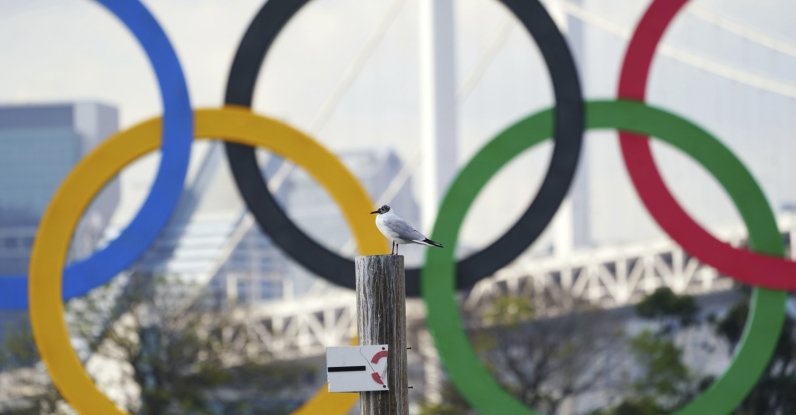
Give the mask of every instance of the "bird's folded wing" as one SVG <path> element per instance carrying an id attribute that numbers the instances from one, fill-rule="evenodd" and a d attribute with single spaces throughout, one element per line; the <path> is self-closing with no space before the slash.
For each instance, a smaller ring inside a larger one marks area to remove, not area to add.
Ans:
<path id="1" fill-rule="evenodd" d="M 385 224 L 402 239 L 409 241 L 423 240 L 427 238 L 423 234 L 416 230 L 410 225 L 402 219 L 390 219 L 386 221 L 385 220 Z"/>

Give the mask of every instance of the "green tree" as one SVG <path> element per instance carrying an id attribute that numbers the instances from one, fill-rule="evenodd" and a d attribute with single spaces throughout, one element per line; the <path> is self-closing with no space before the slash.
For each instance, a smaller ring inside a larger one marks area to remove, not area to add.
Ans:
<path id="1" fill-rule="evenodd" d="M 678 406 L 684 397 L 689 395 L 693 387 L 692 376 L 688 368 L 682 361 L 682 349 L 677 346 L 670 339 L 662 338 L 657 333 L 645 330 L 632 338 L 630 344 L 630 349 L 637 363 L 641 367 L 643 375 L 633 381 L 632 386 L 634 395 L 669 403 L 674 407 Z"/>
<path id="2" fill-rule="evenodd" d="M 437 403 L 425 402 L 421 402 L 419 415 L 466 415 L 474 413 L 467 402 L 450 381 L 445 381 L 442 386 L 441 395 L 441 402 Z"/>
<path id="3" fill-rule="evenodd" d="M 735 411 L 737 415 L 763 414 L 770 415 L 783 415 L 796 413 L 796 396 L 793 392 L 796 388 L 796 331 L 793 316 L 789 315 L 786 320 L 770 363 L 755 387 Z M 638 308 L 640 315 L 651 316 L 667 319 L 670 324 L 666 329 L 673 333 L 682 328 L 670 323 L 675 320 L 689 324 L 694 323 L 697 310 L 692 301 L 684 297 L 675 297 L 670 293 L 656 293 L 658 295 L 649 296 L 647 306 Z M 744 295 L 744 299 L 734 305 L 719 319 L 710 319 L 700 323 L 711 325 L 718 337 L 726 341 L 733 352 L 741 340 L 749 310 L 749 289 L 739 288 Z M 680 400 L 684 402 L 690 398 L 696 390 L 704 389 L 713 379 L 704 378 L 698 381 L 699 386 L 682 390 Z M 660 373 L 660 368 L 649 368 L 648 376 L 655 377 L 654 371 Z M 680 370 L 679 366 L 676 371 L 668 370 L 675 373 Z M 676 363 L 674 359 L 671 363 Z"/>
<path id="4" fill-rule="evenodd" d="M 635 306 L 635 312 L 640 317 L 652 320 L 657 320 L 663 327 L 663 333 L 677 328 L 683 326 L 687 327 L 696 322 L 696 316 L 699 310 L 693 297 L 689 295 L 677 295 L 669 287 L 662 287 L 657 289 L 651 294 L 647 296 Z"/>
<path id="5" fill-rule="evenodd" d="M 187 287 L 146 276 L 134 278 L 119 291 L 106 286 L 89 297 L 69 304 L 70 332 L 78 344 L 85 345 L 84 355 L 105 358 L 118 363 L 128 375 L 119 379 L 118 384 L 106 385 L 129 393 L 125 403 L 119 403 L 128 411 L 143 415 L 194 414 L 244 414 L 253 411 L 251 402 L 266 393 L 306 385 L 315 368 L 308 364 L 294 364 L 289 377 L 283 366 L 266 363 L 267 356 L 254 356 L 249 352 L 245 341 L 233 341 L 223 333 L 246 331 L 236 329 L 237 322 L 233 320 L 231 310 L 195 306 L 190 308 L 180 295 L 186 292 Z M 8 338 L 0 358 L 0 364 L 32 365 L 39 360 L 28 330 Z M 55 414 L 61 398 L 50 385 L 40 393 L 25 396 L 21 405 L 7 414 Z M 298 396 L 295 404 L 273 405 L 257 409 L 257 413 L 279 414 L 291 411 L 302 399 Z"/>
<path id="6" fill-rule="evenodd" d="M 656 400 L 649 397 L 644 396 L 637 398 L 631 398 L 624 401 L 615 408 L 595 411 L 590 415 L 664 415 L 670 413 L 659 405 Z"/>
<path id="7" fill-rule="evenodd" d="M 673 340 L 679 331 L 700 323 L 698 319 L 699 308 L 692 296 L 677 294 L 667 287 L 662 287 L 647 296 L 635 306 L 636 315 L 654 323 L 654 329 L 643 330 L 630 339 L 628 349 L 634 360 L 636 375 L 630 377 L 628 388 L 632 395 L 625 397 L 617 406 L 594 413 L 601 415 L 652 415 L 669 413 L 685 403 L 704 385 L 704 380 L 690 370 L 682 360 L 683 350 Z"/>
<path id="8" fill-rule="evenodd" d="M 789 315 L 786 320 L 771 361 L 756 386 L 737 409 L 735 413 L 739 415 L 754 414 L 783 415 L 796 413 L 796 347 L 796 327 L 793 316 Z M 727 341 L 733 351 L 740 341 L 749 311 L 748 297 L 732 307 L 724 317 L 716 322 L 715 327 L 716 333 Z"/>
<path id="9" fill-rule="evenodd" d="M 537 309 L 530 298 L 518 296 L 502 296 L 494 299 L 470 325 L 479 328 L 471 333 L 480 356 L 500 384 L 528 406 L 536 409 L 543 413 L 557 414 L 563 402 L 572 397 L 589 390 L 604 380 L 613 368 L 602 359 L 608 351 L 617 347 L 623 336 L 610 322 L 607 314 L 584 301 L 569 297 L 556 299 L 550 303 L 569 305 L 563 312 L 549 315 L 550 310 Z"/>
<path id="10" fill-rule="evenodd" d="M 25 321 L 13 321 L 7 326 L 4 340 L 0 346 L 0 375 L 12 377 L 15 385 L 18 389 L 27 391 L 28 398 L 17 401 L 0 403 L 0 414 L 11 415 L 27 415 L 50 414 L 58 413 L 59 406 L 62 401 L 60 395 L 50 381 L 42 376 L 41 369 L 36 367 L 39 360 L 31 330 Z"/>

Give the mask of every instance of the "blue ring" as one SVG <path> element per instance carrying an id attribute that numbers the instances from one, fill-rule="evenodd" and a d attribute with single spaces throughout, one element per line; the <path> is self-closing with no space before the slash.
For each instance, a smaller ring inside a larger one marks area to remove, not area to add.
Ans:
<path id="1" fill-rule="evenodd" d="M 74 263 L 66 268 L 63 283 L 63 300 L 84 295 L 96 287 L 106 283 L 133 263 L 150 246 L 167 223 L 179 200 L 188 166 L 193 135 L 193 116 L 186 83 L 178 58 L 164 31 L 146 7 L 137 0 L 97 0 L 124 23 L 144 49 L 155 71 L 161 93 L 163 108 L 162 156 L 155 180 L 150 192 L 138 214 L 117 238 L 106 247 L 88 258 Z M 9 275 L 0 277 L 0 309 L 11 310 L 23 310 L 28 308 L 27 275 Z"/>

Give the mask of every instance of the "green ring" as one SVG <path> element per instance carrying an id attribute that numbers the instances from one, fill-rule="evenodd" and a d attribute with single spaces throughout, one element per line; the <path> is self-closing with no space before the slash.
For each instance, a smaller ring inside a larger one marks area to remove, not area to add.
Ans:
<path id="1" fill-rule="evenodd" d="M 522 403 L 501 387 L 483 365 L 466 337 L 455 297 L 455 254 L 459 231 L 469 208 L 482 188 L 497 172 L 517 155 L 552 136 L 553 110 L 549 109 L 523 119 L 505 130 L 483 147 L 458 175 L 446 195 L 440 208 L 446 215 L 439 215 L 432 234 L 433 240 L 446 241 L 451 246 L 443 250 L 428 250 L 422 274 L 422 293 L 427 309 L 427 322 L 441 358 L 453 383 L 473 407 L 481 414 L 540 414 Z M 596 101 L 586 104 L 587 129 L 617 129 L 657 137 L 686 153 L 701 164 L 719 181 L 736 205 L 749 231 L 750 248 L 756 252 L 779 256 L 784 256 L 784 247 L 772 212 L 762 191 L 744 165 L 719 141 L 707 132 L 677 115 L 634 101 Z M 750 312 L 739 347 L 728 368 L 708 389 L 676 413 L 681 415 L 726 414 L 735 409 L 754 386 L 766 367 L 775 348 L 785 317 L 786 292 L 754 288 Z"/>

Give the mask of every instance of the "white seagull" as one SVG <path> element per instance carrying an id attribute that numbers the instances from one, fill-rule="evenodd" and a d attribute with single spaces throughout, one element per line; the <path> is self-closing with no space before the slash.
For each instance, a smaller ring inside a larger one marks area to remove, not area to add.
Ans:
<path id="1" fill-rule="evenodd" d="M 413 243 L 429 246 L 439 247 L 442 248 L 442 245 L 429 239 L 424 235 L 418 231 L 402 218 L 394 213 L 388 205 L 383 205 L 377 210 L 369 213 L 378 215 L 376 219 L 376 225 L 380 232 L 390 240 L 392 244 L 391 249 L 391 254 L 396 255 L 398 251 L 398 245 Z"/>

